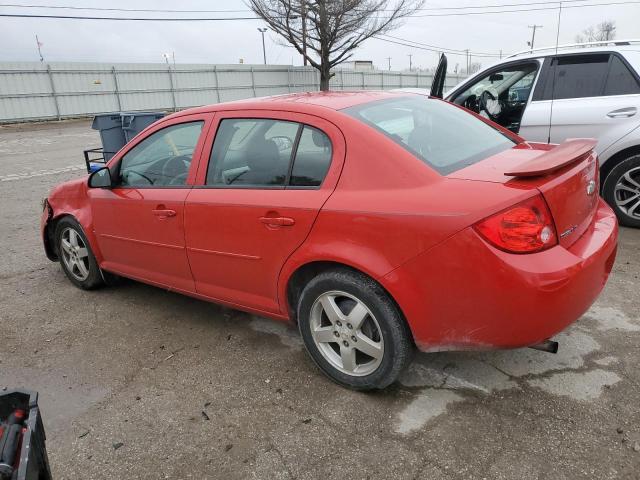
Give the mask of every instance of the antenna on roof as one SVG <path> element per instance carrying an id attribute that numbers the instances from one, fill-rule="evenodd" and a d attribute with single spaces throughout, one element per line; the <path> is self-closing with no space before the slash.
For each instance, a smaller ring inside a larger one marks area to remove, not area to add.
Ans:
<path id="1" fill-rule="evenodd" d="M 557 59 L 559 40 L 561 22 L 562 6 L 562 0 L 559 4 L 558 16 L 557 29 L 557 34 L 556 38 L 555 53 L 556 57 L 552 60 L 551 65 L 553 74 L 552 83 L 552 87 L 551 100 L 549 121 L 548 134 L 548 144 L 552 143 L 551 142 L 551 135 L 553 112 L 554 101 L 555 95 L 555 81 L 557 74 L 556 70 L 557 66 Z"/>

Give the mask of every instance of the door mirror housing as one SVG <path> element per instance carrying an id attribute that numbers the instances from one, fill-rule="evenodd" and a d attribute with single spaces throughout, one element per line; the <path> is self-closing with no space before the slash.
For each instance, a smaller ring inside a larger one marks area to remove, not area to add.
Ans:
<path id="1" fill-rule="evenodd" d="M 88 184 L 89 188 L 112 188 L 112 180 L 110 171 L 108 167 L 104 167 L 97 170 L 90 175 L 88 180 Z"/>

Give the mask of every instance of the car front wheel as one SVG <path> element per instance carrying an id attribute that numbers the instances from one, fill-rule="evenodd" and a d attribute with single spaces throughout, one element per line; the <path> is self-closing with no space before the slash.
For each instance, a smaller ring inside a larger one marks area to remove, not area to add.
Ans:
<path id="1" fill-rule="evenodd" d="M 302 291 L 298 306 L 299 328 L 307 350 L 314 361 L 322 371 L 334 381 L 344 386 L 358 390 L 382 389 L 394 382 L 411 359 L 414 349 L 409 330 L 398 308 L 381 286 L 365 275 L 349 270 L 336 270 L 322 273 L 311 280 Z"/>
<path id="2" fill-rule="evenodd" d="M 102 285 L 104 282 L 95 258 L 84 233 L 80 225 L 69 216 L 60 220 L 57 225 L 55 236 L 57 241 L 58 251 L 58 255 L 62 269 L 71 282 L 78 287 L 87 290 L 96 288 Z"/>
<path id="3" fill-rule="evenodd" d="M 604 181 L 602 192 L 604 198 L 607 202 L 614 210 L 620 223 L 626 226 L 640 228 L 640 155 L 635 155 L 625 159 L 613 168 Z"/>

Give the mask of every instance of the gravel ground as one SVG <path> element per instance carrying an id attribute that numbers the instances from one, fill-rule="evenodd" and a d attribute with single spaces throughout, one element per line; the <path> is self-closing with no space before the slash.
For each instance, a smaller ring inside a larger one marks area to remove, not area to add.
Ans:
<path id="1" fill-rule="evenodd" d="M 517 479 L 640 478 L 640 313 L 638 308 L 640 264 L 640 230 L 622 229 L 618 259 L 607 287 L 596 304 L 572 328 L 557 337 L 561 351 L 556 355 L 526 349 L 500 352 L 419 354 L 398 385 L 376 394 L 355 393 L 336 386 L 319 373 L 304 352 L 297 332 L 283 324 L 128 281 L 117 286 L 86 293 L 70 285 L 58 266 L 45 258 L 38 233 L 41 200 L 56 183 L 83 175 L 82 149 L 100 145 L 87 120 L 55 123 L 0 127 L 1 262 L 0 267 L 0 387 L 23 387 L 39 391 L 54 479 L 143 478 L 305 479 L 309 478 L 390 479 Z"/>

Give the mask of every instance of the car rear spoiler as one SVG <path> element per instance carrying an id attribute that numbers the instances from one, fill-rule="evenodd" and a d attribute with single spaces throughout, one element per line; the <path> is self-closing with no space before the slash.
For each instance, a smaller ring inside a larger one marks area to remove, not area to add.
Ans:
<path id="1" fill-rule="evenodd" d="M 593 150 L 598 140 L 586 138 L 579 138 L 577 139 L 570 139 L 534 159 L 517 166 L 511 170 L 504 172 L 504 175 L 518 177 L 535 177 L 548 175 L 581 159 L 586 155 Z"/>

